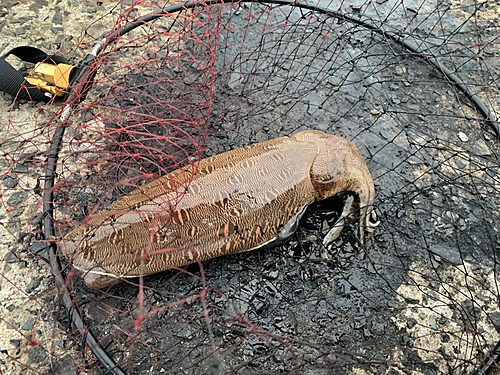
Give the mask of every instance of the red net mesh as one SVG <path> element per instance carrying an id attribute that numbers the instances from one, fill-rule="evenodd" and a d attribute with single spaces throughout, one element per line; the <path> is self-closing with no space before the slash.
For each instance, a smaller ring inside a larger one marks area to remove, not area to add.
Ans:
<path id="1" fill-rule="evenodd" d="M 44 104 L 14 102 L 1 134 L 5 241 L 0 318 L 7 334 L 1 345 L 1 372 L 107 373 L 106 365 L 92 353 L 83 330 L 77 327 L 47 266 L 48 254 L 41 226 L 45 214 L 53 216 L 57 244 L 67 232 L 89 222 L 116 200 L 155 179 L 188 165 L 176 179 L 178 186 L 169 198 L 172 211 L 190 186 L 201 158 L 310 128 L 346 137 L 360 149 L 376 184 L 375 208 L 381 224 L 362 247 L 349 229 L 328 250 L 321 240 L 342 210 L 340 198 L 312 205 L 294 236 L 283 246 L 225 257 L 124 282 L 98 290 L 87 288 L 73 268 L 71 256 L 62 256 L 63 272 L 76 311 L 83 316 L 86 326 L 117 366 L 113 373 L 347 373 L 469 373 L 494 369 L 500 336 L 500 315 L 498 281 L 499 166 L 497 135 L 479 110 L 443 70 L 427 63 L 434 59 L 462 79 L 497 116 L 499 98 L 498 27 L 489 4 L 457 5 L 420 3 L 413 6 L 389 1 L 356 5 L 330 4 L 335 14 L 300 6 L 254 3 L 204 4 L 165 14 L 119 37 L 109 39 L 95 60 L 96 75 L 85 99 L 71 109 L 57 160 L 52 212 L 43 212 L 41 199 L 50 149 L 65 106 L 59 102 Z M 76 63 L 112 28 L 128 25 L 138 16 L 158 8 L 122 4 L 90 25 L 77 45 L 63 52 Z M 411 44 L 419 53 L 411 52 L 395 40 Z"/>

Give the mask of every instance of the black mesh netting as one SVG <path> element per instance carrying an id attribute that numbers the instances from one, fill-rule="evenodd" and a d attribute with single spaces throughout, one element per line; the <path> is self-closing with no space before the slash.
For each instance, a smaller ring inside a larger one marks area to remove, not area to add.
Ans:
<path id="1" fill-rule="evenodd" d="M 179 179 L 178 194 L 170 198 L 172 208 L 183 197 L 200 158 L 307 129 L 343 136 L 354 143 L 364 157 L 375 183 L 375 210 L 381 225 L 360 246 L 351 227 L 328 249 L 321 244 L 334 218 L 342 211 L 342 201 L 336 197 L 311 206 L 297 231 L 285 245 L 228 256 L 94 290 L 86 287 L 71 266 L 71 257 L 63 257 L 63 270 L 73 303 L 95 338 L 125 374 L 187 373 L 234 374 L 287 373 L 481 374 L 495 371 L 500 337 L 499 245 L 499 145 L 494 126 L 463 91 L 464 84 L 498 117 L 500 6 L 495 2 L 396 2 L 391 0 L 356 4 L 340 2 L 316 4 L 321 8 L 263 3 L 203 4 L 163 15 L 122 36 L 109 40 L 96 58 L 97 76 L 85 100 L 73 108 L 62 139 L 53 188 L 54 210 L 44 214 L 41 202 L 48 154 L 63 106 L 58 103 L 14 107 L 2 131 L 4 228 L 18 244 L 5 249 L 0 317 L 10 336 L 2 346 L 0 371 L 67 374 L 82 373 L 107 374 L 105 366 L 93 356 L 83 330 L 76 327 L 44 262 L 49 256 L 41 229 L 42 218 L 53 215 L 56 242 L 71 229 L 88 221 L 120 196 L 183 165 L 191 165 Z M 122 6 L 107 16 L 123 26 L 148 9 Z M 104 30 L 89 29 L 84 38 L 92 45 Z M 19 318 L 19 309 L 28 309 L 29 318 Z M 17 118 L 22 110 L 31 111 L 28 119 Z M 447 73 L 451 73 L 462 82 L 458 86 Z"/>

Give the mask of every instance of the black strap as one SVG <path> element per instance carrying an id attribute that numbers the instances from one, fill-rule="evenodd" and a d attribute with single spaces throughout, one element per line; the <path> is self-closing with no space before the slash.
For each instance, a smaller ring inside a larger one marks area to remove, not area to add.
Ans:
<path id="1" fill-rule="evenodd" d="M 48 55 L 38 48 L 27 46 L 23 46 L 19 47 L 16 47 L 0 57 L 0 91 L 4 91 L 18 99 L 49 102 L 52 98 L 49 96 L 45 95 L 37 89 L 37 88 L 26 81 L 22 73 L 13 68 L 5 59 L 8 55 L 13 55 L 24 61 L 35 63 L 46 61 L 56 64 L 62 63 L 69 64 L 68 60 L 62 56 L 54 55 Z"/>

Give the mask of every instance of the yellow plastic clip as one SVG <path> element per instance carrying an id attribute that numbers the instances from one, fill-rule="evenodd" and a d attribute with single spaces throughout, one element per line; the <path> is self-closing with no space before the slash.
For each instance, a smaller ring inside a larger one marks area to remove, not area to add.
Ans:
<path id="1" fill-rule="evenodd" d="M 44 63 L 38 63 L 35 68 L 26 79 L 30 84 L 37 87 L 39 91 L 49 93 L 56 96 L 61 96 L 65 94 L 65 90 L 70 84 L 73 75 L 75 71 L 75 66 L 61 63 L 56 65 Z"/>

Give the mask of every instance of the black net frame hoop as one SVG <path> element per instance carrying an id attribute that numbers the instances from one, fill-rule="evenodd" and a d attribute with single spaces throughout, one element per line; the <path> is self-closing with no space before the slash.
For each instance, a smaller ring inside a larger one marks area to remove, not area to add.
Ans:
<path id="1" fill-rule="evenodd" d="M 187 2 L 165 8 L 146 16 L 138 18 L 124 27 L 107 34 L 94 48 L 92 52 L 81 62 L 80 72 L 72 91 L 67 97 L 59 115 L 59 126 L 52 138 L 47 164 L 43 194 L 43 226 L 45 238 L 50 240 L 55 234 L 52 216 L 53 209 L 53 189 L 55 180 L 58 157 L 66 126 L 66 122 L 73 109 L 77 107 L 82 97 L 82 92 L 92 89 L 92 82 L 96 69 L 95 63 L 99 55 L 105 52 L 107 46 L 113 43 L 114 39 L 131 31 L 135 28 L 165 15 L 171 15 L 200 6 L 208 6 L 229 3 L 225 1 L 214 1 L 209 3 L 199 2 Z M 315 5 L 304 2 L 282 1 L 259 1 L 259 3 L 275 6 L 290 6 L 317 12 L 364 27 L 378 34 L 382 37 L 393 41 L 414 54 L 420 56 L 425 56 L 426 60 L 451 81 L 470 99 L 492 127 L 497 135 L 500 135 L 499 127 L 496 119 L 490 110 L 479 99 L 473 91 L 454 74 L 439 62 L 436 58 L 418 51 L 418 49 L 408 41 L 395 34 L 383 30 L 371 24 L 369 19 L 356 18 Z M 49 245 L 48 256 L 57 286 L 62 296 L 63 303 L 70 313 L 72 322 L 85 339 L 86 343 L 105 368 L 112 374 L 124 374 L 123 370 L 119 368 L 99 345 L 97 341 L 89 331 L 74 304 L 74 300 L 68 291 L 68 284 L 63 278 L 55 243 Z M 491 355 L 497 357 L 498 345 Z M 482 370 L 477 374 L 486 373 L 490 370 Z M 239 1 L 243 3 L 247 1 Z"/>

